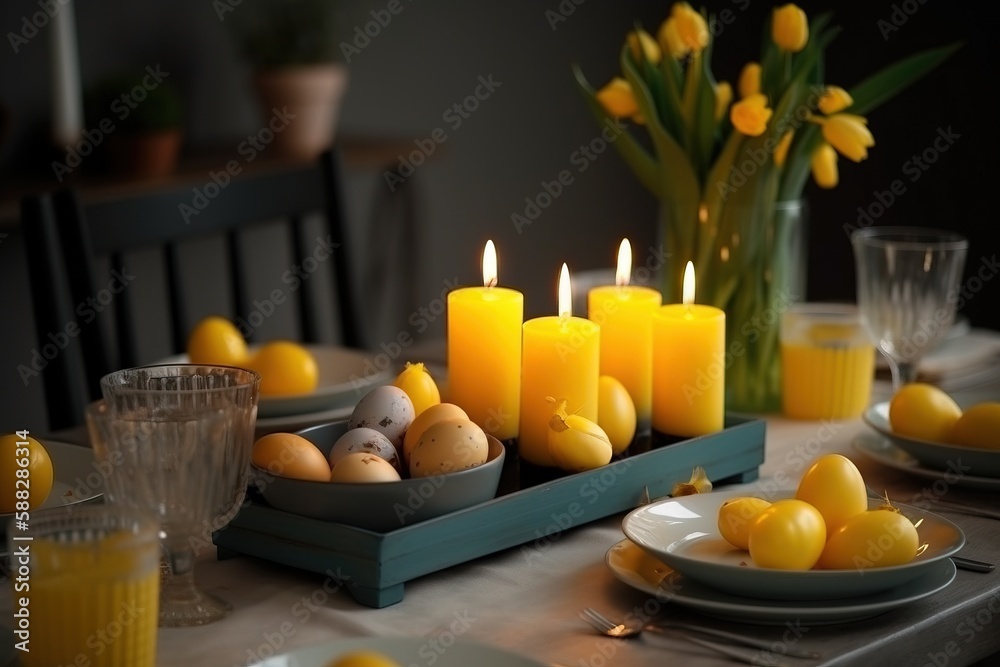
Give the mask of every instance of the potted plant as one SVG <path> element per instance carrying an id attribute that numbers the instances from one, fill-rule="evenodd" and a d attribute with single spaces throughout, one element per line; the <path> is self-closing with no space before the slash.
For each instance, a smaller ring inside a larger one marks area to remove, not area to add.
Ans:
<path id="1" fill-rule="evenodd" d="M 342 99 L 347 85 L 347 67 L 338 61 L 335 3 L 324 0 L 249 0 L 228 20 L 244 56 L 254 67 L 254 82 L 262 107 L 263 121 L 274 133 L 272 148 L 277 154 L 311 160 L 331 145 Z"/>
<path id="2" fill-rule="evenodd" d="M 109 169 L 113 172 L 139 178 L 154 178 L 168 175 L 175 170 L 183 139 L 181 97 L 170 81 L 164 79 L 162 74 L 152 68 L 139 74 L 112 78 L 99 85 L 89 97 L 88 127 L 106 137 L 106 158 Z"/>

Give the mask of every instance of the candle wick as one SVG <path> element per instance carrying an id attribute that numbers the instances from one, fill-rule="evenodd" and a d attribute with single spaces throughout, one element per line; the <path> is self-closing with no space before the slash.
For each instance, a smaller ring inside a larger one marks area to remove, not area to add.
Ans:
<path id="1" fill-rule="evenodd" d="M 498 281 L 497 277 L 491 277 L 487 283 L 486 283 L 485 287 L 490 288 L 492 288 L 496 286 Z"/>

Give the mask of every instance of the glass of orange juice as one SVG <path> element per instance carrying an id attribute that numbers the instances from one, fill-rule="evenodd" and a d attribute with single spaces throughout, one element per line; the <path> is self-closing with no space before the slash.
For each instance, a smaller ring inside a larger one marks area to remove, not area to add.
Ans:
<path id="1" fill-rule="evenodd" d="M 786 416 L 798 419 L 848 419 L 860 416 L 869 404 L 875 368 L 875 350 L 864 328 L 858 309 L 850 304 L 799 304 L 792 307 L 783 315 L 781 325 L 782 395 L 783 411 Z"/>
<path id="2" fill-rule="evenodd" d="M 26 530 L 12 524 L 8 532 L 15 627 L 15 644 L 22 667 L 51 667 L 55 665 L 89 665 L 93 667 L 155 667 L 157 641 L 160 551 L 157 520 L 132 509 L 97 505 L 58 508 L 31 513 Z"/>

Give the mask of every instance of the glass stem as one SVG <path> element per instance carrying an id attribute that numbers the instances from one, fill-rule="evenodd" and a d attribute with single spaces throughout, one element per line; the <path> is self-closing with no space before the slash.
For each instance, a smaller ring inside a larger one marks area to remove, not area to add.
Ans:
<path id="1" fill-rule="evenodd" d="M 917 364 L 912 362 L 895 362 L 890 364 L 892 374 L 893 386 L 894 391 L 900 389 L 903 385 L 912 383 L 917 380 Z"/>
<path id="2" fill-rule="evenodd" d="M 195 587 L 194 578 L 194 565 L 195 557 L 194 550 L 188 546 L 180 549 L 167 550 L 167 563 L 170 571 L 161 580 L 161 596 L 166 600 L 182 602 L 198 599 L 202 596 Z"/>

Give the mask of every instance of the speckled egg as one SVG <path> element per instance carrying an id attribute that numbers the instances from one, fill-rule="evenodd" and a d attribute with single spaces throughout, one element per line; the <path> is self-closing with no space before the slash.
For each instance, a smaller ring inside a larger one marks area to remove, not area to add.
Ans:
<path id="1" fill-rule="evenodd" d="M 405 391 L 392 385 L 385 385 L 373 389 L 360 400 L 353 412 L 348 424 L 349 429 L 364 427 L 381 432 L 399 452 L 405 432 L 415 417 L 415 412 L 411 401 Z"/>
<path id="2" fill-rule="evenodd" d="M 482 465 L 487 461 L 489 449 L 488 440 L 483 430 L 473 422 L 466 420 L 446 420 L 434 424 L 426 429 L 411 453 L 409 463 L 410 478 L 425 477 L 464 470 Z"/>
<path id="3" fill-rule="evenodd" d="M 396 449 L 384 434 L 371 428 L 359 427 L 349 430 L 335 442 L 328 456 L 329 464 L 331 468 L 347 455 L 358 452 L 371 454 L 381 457 L 391 464 L 400 471 L 400 459 Z"/>

